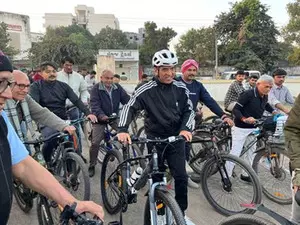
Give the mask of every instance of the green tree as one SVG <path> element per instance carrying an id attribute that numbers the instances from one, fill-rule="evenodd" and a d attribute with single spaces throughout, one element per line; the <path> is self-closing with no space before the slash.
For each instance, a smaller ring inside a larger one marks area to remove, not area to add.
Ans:
<path id="1" fill-rule="evenodd" d="M 143 65 L 150 65 L 154 54 L 156 51 L 169 48 L 169 44 L 168 44 L 172 38 L 174 38 L 177 34 L 173 29 L 168 27 L 164 27 L 160 29 L 157 29 L 157 27 L 156 23 L 152 22 L 146 22 L 144 26 L 145 28 L 145 36 L 143 44 L 141 45 L 139 49 L 140 57 L 140 64 Z"/>
<path id="2" fill-rule="evenodd" d="M 202 65 L 210 65 L 214 64 L 215 56 L 214 54 L 215 50 L 215 33 L 213 27 L 207 27 L 209 28 L 191 29 L 185 34 L 181 36 L 179 42 L 175 47 L 177 55 L 179 58 L 179 62 L 181 63 L 188 58 L 192 58 L 199 62 Z"/>
<path id="3" fill-rule="evenodd" d="M 94 42 L 94 36 L 90 34 L 90 32 L 79 26 L 75 25 L 72 25 L 68 27 L 64 27 L 54 28 L 48 27 L 46 33 L 41 42 L 35 43 L 30 50 L 30 58 L 35 66 L 39 65 L 42 61 L 53 61 L 59 65 L 61 58 L 68 55 L 74 58 L 75 62 L 81 66 L 85 67 L 89 67 L 93 65 L 96 61 L 97 50 L 96 46 Z"/>
<path id="4" fill-rule="evenodd" d="M 136 49 L 137 47 L 137 45 L 133 43 L 130 43 L 126 35 L 123 31 L 117 29 L 113 29 L 109 27 L 108 27 L 101 29 L 101 31 L 95 35 L 95 42 L 98 49 Z"/>
<path id="5" fill-rule="evenodd" d="M 11 39 L 8 32 L 7 31 L 7 25 L 3 22 L 1 22 L 0 25 L 0 49 L 3 53 L 12 58 L 18 53 L 9 43 L 10 43 Z"/>
<path id="6" fill-rule="evenodd" d="M 293 2 L 287 4 L 287 10 L 289 17 L 289 23 L 284 27 L 283 32 L 284 37 L 286 41 L 290 43 L 294 43 L 300 45 L 300 0 L 297 0 Z"/>
<path id="7" fill-rule="evenodd" d="M 216 25 L 218 39 L 221 43 L 220 48 L 220 60 L 221 64 L 228 65 L 238 68 L 247 69 L 257 69 L 263 72 L 270 71 L 274 67 L 280 56 L 280 50 L 277 39 L 276 39 L 279 34 L 271 17 L 267 13 L 269 8 L 265 5 L 261 4 L 259 0 L 242 0 L 231 5 L 231 10 L 227 13 L 221 13 L 217 18 Z"/>
<path id="8" fill-rule="evenodd" d="M 300 64 L 300 47 L 294 47 L 292 53 L 288 56 L 288 60 L 291 64 L 291 65 L 295 66 L 299 66 Z"/>

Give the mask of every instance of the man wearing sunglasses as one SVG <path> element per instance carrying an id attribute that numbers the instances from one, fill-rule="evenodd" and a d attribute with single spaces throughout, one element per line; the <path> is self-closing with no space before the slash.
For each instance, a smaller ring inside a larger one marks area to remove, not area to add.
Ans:
<path id="1" fill-rule="evenodd" d="M 14 88 L 15 84 L 12 74 L 13 68 L 8 58 L 0 51 L 0 224 L 7 224 L 12 204 L 12 195 L 13 175 L 28 187 L 44 195 L 53 200 L 63 207 L 72 203 L 77 202 L 76 211 L 79 213 L 88 212 L 97 216 L 103 219 L 104 215 L 104 212 L 101 206 L 91 201 L 80 201 L 74 198 L 67 190 L 63 188 L 50 172 L 49 172 L 37 162 L 29 156 L 27 150 L 18 137 L 7 117 L 6 113 L 3 111 L 6 101 L 13 98 L 11 90 Z"/>
<path id="2" fill-rule="evenodd" d="M 28 94 L 30 86 L 30 82 L 28 76 L 23 72 L 18 70 L 14 70 L 12 74 L 15 82 L 14 87 L 11 89 L 13 98 L 7 100 L 4 109 L 8 117 L 20 139 L 23 141 L 27 140 L 28 134 L 28 130 L 30 134 L 32 140 L 37 138 L 35 132 L 32 122 L 32 120 L 41 125 L 43 125 L 59 131 L 67 131 L 72 135 L 76 129 L 72 126 L 68 126 L 65 122 L 53 113 L 46 108 L 41 106 L 31 98 Z"/>

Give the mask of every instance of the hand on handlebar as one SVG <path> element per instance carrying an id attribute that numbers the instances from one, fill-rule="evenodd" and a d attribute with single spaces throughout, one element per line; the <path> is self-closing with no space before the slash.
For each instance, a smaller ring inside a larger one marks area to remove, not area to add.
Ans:
<path id="1" fill-rule="evenodd" d="M 86 117 L 91 120 L 91 122 L 95 123 L 99 121 L 98 120 L 96 116 L 92 114 L 90 114 Z"/>
<path id="2" fill-rule="evenodd" d="M 228 117 L 225 117 L 223 120 L 223 122 L 227 123 L 228 125 L 232 127 L 233 125 L 234 127 L 234 123 L 233 120 Z"/>
<path id="3" fill-rule="evenodd" d="M 109 120 L 109 117 L 105 115 L 101 115 L 103 116 L 99 116 L 99 121 L 106 122 Z"/>
<path id="4" fill-rule="evenodd" d="M 256 119 L 252 117 L 247 117 L 249 118 L 244 118 L 243 121 L 244 123 L 253 124 L 256 122 Z"/>
<path id="5" fill-rule="evenodd" d="M 188 131 L 184 130 L 183 130 L 181 131 L 180 131 L 179 135 L 183 136 L 186 140 L 187 142 L 191 142 L 192 138 L 192 133 Z"/>
<path id="6" fill-rule="evenodd" d="M 75 134 L 76 130 L 77 129 L 73 126 L 68 126 L 64 128 L 64 131 L 66 131 L 71 135 Z"/>
<path id="7" fill-rule="evenodd" d="M 119 143 L 120 142 L 124 144 L 128 143 L 129 144 L 133 143 L 131 142 L 131 138 L 129 134 L 124 132 L 122 133 L 118 133 L 117 135 Z"/>
<path id="8" fill-rule="evenodd" d="M 103 208 L 99 205 L 92 201 L 78 201 L 75 210 L 78 214 L 82 214 L 82 213 L 86 212 L 91 214 L 94 215 L 102 220 L 104 220 L 104 212 Z"/>

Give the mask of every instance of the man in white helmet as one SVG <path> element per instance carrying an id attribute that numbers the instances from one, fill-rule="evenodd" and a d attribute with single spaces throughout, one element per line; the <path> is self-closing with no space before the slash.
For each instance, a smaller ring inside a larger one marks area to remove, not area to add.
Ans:
<path id="1" fill-rule="evenodd" d="M 166 138 L 172 136 L 182 135 L 189 142 L 192 138 L 191 132 L 193 127 L 194 117 L 193 105 L 189 98 L 189 92 L 183 83 L 174 80 L 175 70 L 178 60 L 174 53 L 167 50 L 162 50 L 155 53 L 152 60 L 154 68 L 155 76 L 153 80 L 143 85 L 137 89 L 129 101 L 124 107 L 120 117 L 118 137 L 120 142 L 127 142 L 131 143 L 130 135 L 128 133 L 128 127 L 137 111 L 142 110 L 146 110 L 145 127 L 145 131 L 148 138 Z M 184 213 L 188 206 L 187 183 L 188 179 L 185 166 L 185 141 L 178 141 L 170 145 L 164 144 L 156 145 L 160 162 L 163 158 L 167 160 L 169 168 L 175 180 L 175 197 L 181 209 Z M 148 149 L 151 150 L 152 146 L 147 145 Z"/>

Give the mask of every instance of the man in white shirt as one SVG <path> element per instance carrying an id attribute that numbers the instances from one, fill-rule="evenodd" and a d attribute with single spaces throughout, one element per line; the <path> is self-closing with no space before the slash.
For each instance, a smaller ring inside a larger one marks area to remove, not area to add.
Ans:
<path id="1" fill-rule="evenodd" d="M 85 76 L 85 81 L 87 82 L 88 88 L 88 90 L 89 92 L 96 83 L 96 73 L 95 71 L 91 71 L 91 73 Z"/>
<path id="2" fill-rule="evenodd" d="M 59 72 L 57 74 L 57 80 L 63 82 L 67 83 L 73 90 L 78 97 L 80 98 L 83 103 L 87 105 L 90 95 L 88 91 L 87 84 L 83 76 L 73 70 L 74 61 L 71 57 L 67 56 L 61 60 L 61 65 L 63 69 Z M 78 108 L 77 107 L 73 107 L 73 104 L 68 100 L 67 99 L 66 104 L 67 109 L 73 108 L 68 112 L 69 119 L 71 120 L 75 120 L 79 118 L 80 116 L 80 112 Z M 79 126 L 77 126 L 76 133 L 80 132 Z M 80 150 L 81 148 L 81 140 L 79 139 Z"/>

